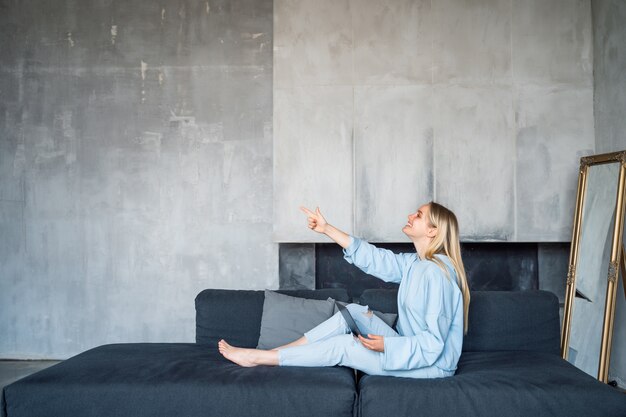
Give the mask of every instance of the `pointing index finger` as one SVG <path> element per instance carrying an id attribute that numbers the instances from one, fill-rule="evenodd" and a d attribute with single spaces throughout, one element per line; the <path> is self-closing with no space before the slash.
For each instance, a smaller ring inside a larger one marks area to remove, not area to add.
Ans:
<path id="1" fill-rule="evenodd" d="M 311 215 L 315 215 L 315 213 L 314 213 L 308 209 L 303 206 L 300 206 L 300 209 L 307 214 Z"/>

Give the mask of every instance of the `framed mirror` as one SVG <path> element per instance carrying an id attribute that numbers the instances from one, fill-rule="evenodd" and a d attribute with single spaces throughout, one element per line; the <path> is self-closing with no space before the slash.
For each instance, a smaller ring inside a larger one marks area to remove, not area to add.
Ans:
<path id="1" fill-rule="evenodd" d="M 623 388 L 626 377 L 626 341 L 623 334 L 626 323 L 626 312 L 623 306 L 626 299 L 625 283 L 626 278 L 624 240 L 623 236 L 626 176 L 626 151 L 581 157 L 567 282 L 561 342 L 561 356 L 580 369 L 604 382 L 609 383 L 609 370 L 612 374 L 611 383 Z M 611 351 L 616 345 L 620 345 L 617 351 L 615 366 L 611 367 Z M 613 339 L 615 322 L 618 326 L 617 339 Z"/>

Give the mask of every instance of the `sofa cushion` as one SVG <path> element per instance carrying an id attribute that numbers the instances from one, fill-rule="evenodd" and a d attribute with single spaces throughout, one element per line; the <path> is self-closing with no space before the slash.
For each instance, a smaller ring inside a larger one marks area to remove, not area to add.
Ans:
<path id="1" fill-rule="evenodd" d="M 465 352 L 460 359 L 455 376 L 437 379 L 415 379 L 364 375 L 359 382 L 359 408 L 361 417 L 398 416 L 456 416 L 507 417 L 550 416 L 575 417 L 604 416 L 626 416 L 626 395 L 588 375 L 556 355 L 542 352 L 514 351 L 498 352 Z"/>
<path id="2" fill-rule="evenodd" d="M 397 297 L 398 291 L 397 289 L 365 289 L 359 297 L 359 303 L 363 305 L 368 305 L 371 309 L 375 309 L 387 313 L 398 313 Z"/>
<path id="3" fill-rule="evenodd" d="M 260 332 L 257 348 L 262 349 L 270 349 L 290 343 L 303 336 L 304 333 L 331 317 L 335 306 L 331 298 L 324 300 L 315 300 L 281 294 L 270 290 L 265 290 Z"/>
<path id="4" fill-rule="evenodd" d="M 196 316 L 196 343 L 217 346 L 218 341 L 223 338 L 235 346 L 253 348 L 257 346 L 259 338 L 264 299 L 264 290 L 235 290 L 207 289 L 200 292 L 195 298 Z M 298 297 L 321 300 L 325 300 L 329 297 L 348 302 L 349 298 L 346 289 L 320 289 L 318 290 L 279 290 L 278 293 Z"/>
<path id="5" fill-rule="evenodd" d="M 463 351 L 498 351 L 517 350 L 536 351 L 559 354 L 560 350 L 560 324 L 558 299 L 552 292 L 536 290 L 528 291 L 472 291 L 469 312 L 469 330 L 463 341 Z M 380 311 L 397 313 L 397 290 L 381 289 L 373 289 L 362 292 L 360 302 Z"/>
<path id="6" fill-rule="evenodd" d="M 356 392 L 353 370 L 343 367 L 313 368 L 260 366 L 252 368 L 241 367 L 223 358 L 215 348 L 193 343 L 134 343 L 104 345 L 84 352 L 4 387 L 0 407 L 2 417 L 101 416 L 153 417 L 257 416 L 352 416 L 356 400 Z"/>

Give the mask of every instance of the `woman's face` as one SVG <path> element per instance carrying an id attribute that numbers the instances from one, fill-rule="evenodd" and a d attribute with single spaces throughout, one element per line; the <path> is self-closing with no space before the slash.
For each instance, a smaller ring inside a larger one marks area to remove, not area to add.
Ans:
<path id="1" fill-rule="evenodd" d="M 403 231 L 407 236 L 419 239 L 425 237 L 434 237 L 436 233 L 436 228 L 431 227 L 428 220 L 429 216 L 430 206 L 427 204 L 420 206 L 416 212 L 408 215 L 408 223 L 403 227 Z"/>

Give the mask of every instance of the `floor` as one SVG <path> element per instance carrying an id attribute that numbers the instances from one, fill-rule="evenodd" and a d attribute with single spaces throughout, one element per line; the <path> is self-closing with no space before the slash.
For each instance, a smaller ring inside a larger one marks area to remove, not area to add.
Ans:
<path id="1" fill-rule="evenodd" d="M 5 386 L 10 384 L 24 377 L 61 362 L 56 360 L 0 360 L 0 390 Z"/>

